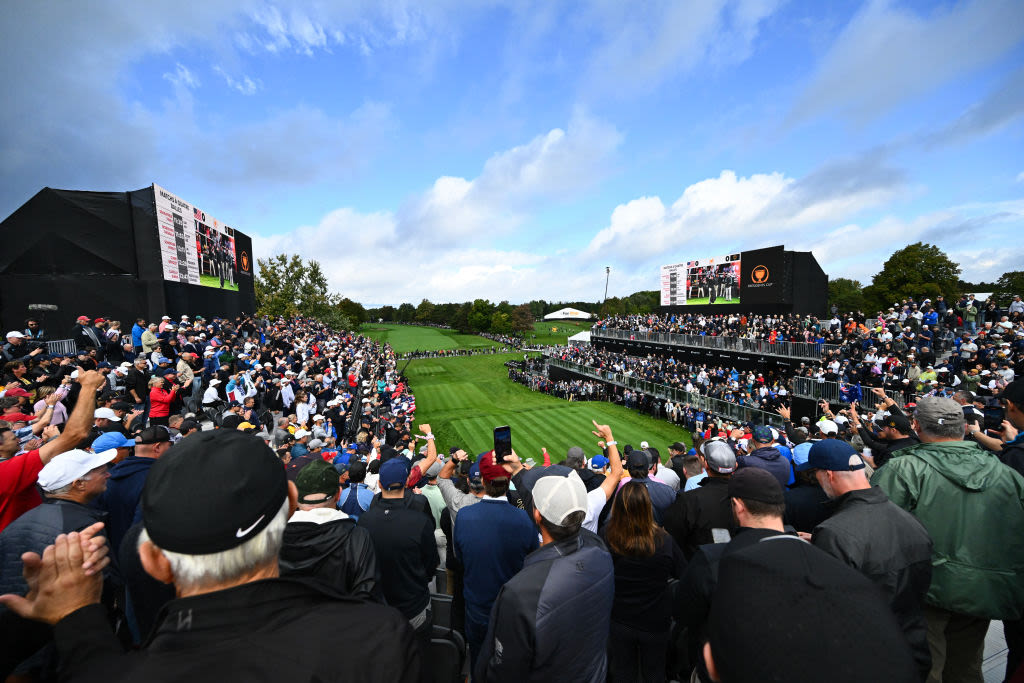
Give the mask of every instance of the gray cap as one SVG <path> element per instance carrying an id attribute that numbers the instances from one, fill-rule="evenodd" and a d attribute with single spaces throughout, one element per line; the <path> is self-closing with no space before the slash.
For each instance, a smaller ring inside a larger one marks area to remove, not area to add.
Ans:
<path id="1" fill-rule="evenodd" d="M 432 479 L 437 477 L 443 466 L 443 464 L 439 459 L 426 471 L 425 475 L 427 479 Z"/>
<path id="2" fill-rule="evenodd" d="M 533 505 L 545 520 L 554 525 L 563 525 L 567 517 L 574 512 L 587 512 L 587 492 L 585 486 L 574 469 L 566 476 L 543 476 L 533 486 L 532 493 Z"/>
<path id="3" fill-rule="evenodd" d="M 705 460 L 709 468 L 720 474 L 730 474 L 736 469 L 737 463 L 736 457 L 732 448 L 726 443 L 722 441 L 710 441 L 702 445 L 702 452 Z"/>
<path id="4" fill-rule="evenodd" d="M 313 439 L 307 443 L 308 449 L 311 449 L 323 447 L 324 443 L 321 439 Z"/>
<path id="5" fill-rule="evenodd" d="M 581 467 L 586 460 L 586 453 L 581 447 L 573 446 L 568 449 L 566 456 L 566 465 L 573 467 Z"/>

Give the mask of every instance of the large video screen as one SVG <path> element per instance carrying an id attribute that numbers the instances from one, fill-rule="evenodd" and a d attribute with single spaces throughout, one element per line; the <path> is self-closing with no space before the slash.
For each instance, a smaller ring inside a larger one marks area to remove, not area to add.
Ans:
<path id="1" fill-rule="evenodd" d="M 685 262 L 661 267 L 661 306 L 740 304 L 741 260 L 740 252 L 728 255 Z"/>
<path id="2" fill-rule="evenodd" d="M 234 291 L 238 291 L 238 270 L 235 230 L 154 183 L 154 193 L 163 267 L 163 278 L 167 280 Z M 250 266 L 246 262 L 244 268 L 247 272 Z"/>

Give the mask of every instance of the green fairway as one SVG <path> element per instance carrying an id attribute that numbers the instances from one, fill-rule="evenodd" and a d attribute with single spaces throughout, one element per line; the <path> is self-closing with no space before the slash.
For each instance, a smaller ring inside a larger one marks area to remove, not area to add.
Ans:
<path id="1" fill-rule="evenodd" d="M 581 445 L 590 457 L 601 452 L 593 435 L 591 420 L 610 425 L 621 449 L 628 443 L 637 448 L 644 439 L 667 459 L 669 445 L 677 440 L 690 444 L 690 437 L 684 430 L 616 405 L 604 402 L 569 402 L 532 391 L 508 379 L 504 361 L 523 358 L 522 354 L 415 360 L 408 365 L 406 374 L 416 398 L 418 420 L 431 424 L 440 451 L 446 454 L 451 446 L 460 446 L 473 455 L 492 449 L 494 426 L 511 425 L 513 448 L 522 459 L 533 458 L 538 464 L 542 462 L 541 447 L 547 447 L 554 463 L 562 460 L 569 446 Z"/>
<path id="2" fill-rule="evenodd" d="M 590 331 L 593 321 L 543 321 L 535 322 L 533 337 L 527 335 L 526 339 L 527 345 L 564 345 L 568 337 L 583 331 Z"/>
<path id="3" fill-rule="evenodd" d="M 705 297 L 693 298 L 689 298 L 685 301 L 687 305 L 706 305 L 710 303 L 710 297 L 705 296 Z M 725 304 L 740 304 L 740 297 L 736 297 L 731 299 L 717 298 L 714 303 L 714 305 Z"/>
<path id="4" fill-rule="evenodd" d="M 233 284 L 226 280 L 225 280 L 222 288 L 221 286 L 219 277 L 211 275 L 201 274 L 200 277 L 200 285 L 208 287 L 233 291 L 238 291 L 238 284 Z"/>
<path id="5" fill-rule="evenodd" d="M 360 333 L 379 341 L 389 343 L 397 354 L 413 351 L 426 351 L 446 349 L 471 349 L 498 346 L 497 343 L 476 335 L 459 334 L 453 330 L 408 325 L 368 323 L 362 326 Z"/>

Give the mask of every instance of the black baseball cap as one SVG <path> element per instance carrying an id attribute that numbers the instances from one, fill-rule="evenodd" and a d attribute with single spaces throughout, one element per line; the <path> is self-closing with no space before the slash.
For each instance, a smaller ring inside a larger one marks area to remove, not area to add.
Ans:
<path id="1" fill-rule="evenodd" d="M 142 430 L 139 435 L 139 439 L 138 443 L 147 445 L 170 441 L 170 434 L 168 429 L 161 425 L 154 425 Z"/>
<path id="2" fill-rule="evenodd" d="M 278 512 L 288 495 L 286 472 L 278 459 L 258 437 L 235 430 L 211 430 L 192 434 L 183 439 L 152 465 L 142 492 L 142 509 L 144 526 L 153 543 L 164 550 L 192 555 L 216 553 L 236 547 L 252 538 L 269 524 Z"/>
<path id="3" fill-rule="evenodd" d="M 889 428 L 893 428 L 903 434 L 910 434 L 912 427 L 910 422 L 905 415 L 898 414 L 890 414 L 881 421 L 881 426 Z"/>
<path id="4" fill-rule="evenodd" d="M 1008 401 L 1018 406 L 1024 406 L 1024 381 L 1016 380 L 1009 383 L 997 397 L 998 399 Z"/>
<path id="5" fill-rule="evenodd" d="M 748 466 L 738 470 L 729 478 L 728 489 L 728 497 L 757 501 L 772 505 L 783 504 L 785 500 L 781 485 L 776 477 L 764 469 Z"/>

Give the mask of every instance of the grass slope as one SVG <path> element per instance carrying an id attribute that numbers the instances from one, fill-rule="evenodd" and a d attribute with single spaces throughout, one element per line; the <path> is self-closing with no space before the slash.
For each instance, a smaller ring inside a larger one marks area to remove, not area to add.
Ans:
<path id="1" fill-rule="evenodd" d="M 690 442 L 690 436 L 683 430 L 617 405 L 601 402 L 570 402 L 537 393 L 509 380 L 503 362 L 521 357 L 520 353 L 491 356 L 413 360 L 405 371 L 417 401 L 417 418 L 431 424 L 439 448 L 446 453 L 451 446 L 459 446 L 474 454 L 492 449 L 494 426 L 511 425 L 513 446 L 520 458 L 532 457 L 540 464 L 542 446 L 547 448 L 554 462 L 561 461 L 570 446 L 579 445 L 591 456 L 600 452 L 593 434 L 591 420 L 610 425 L 621 448 L 629 443 L 638 448 L 641 441 L 647 440 L 667 459 L 667 446 L 676 441 Z"/>
<path id="2" fill-rule="evenodd" d="M 418 350 L 422 351 L 448 349 L 478 348 L 496 346 L 496 343 L 477 335 L 460 334 L 452 330 L 406 325 L 369 323 L 362 326 L 360 333 L 379 341 L 389 343 L 397 354 Z"/>

